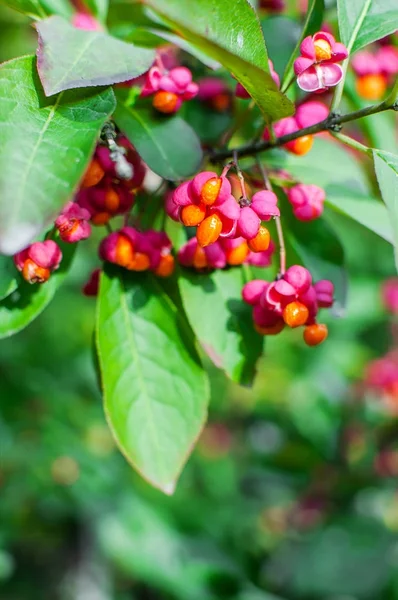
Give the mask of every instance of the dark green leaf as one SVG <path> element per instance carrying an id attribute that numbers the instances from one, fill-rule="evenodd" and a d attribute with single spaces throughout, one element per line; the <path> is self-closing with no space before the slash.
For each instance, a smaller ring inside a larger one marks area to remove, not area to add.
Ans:
<path id="1" fill-rule="evenodd" d="M 179 279 L 180 291 L 184 307 L 191 325 L 200 343 L 215 365 L 224 370 L 232 380 L 247 385 L 251 384 L 256 372 L 256 363 L 262 352 L 263 342 L 262 338 L 254 331 L 250 308 L 244 304 L 241 298 L 241 292 L 245 282 L 241 268 L 225 270 L 217 270 L 210 274 L 200 274 L 184 269 Z"/>
<path id="2" fill-rule="evenodd" d="M 233 117 L 230 111 L 222 112 L 215 111 L 208 104 L 195 100 L 185 103 L 183 117 L 196 132 L 201 141 L 210 144 L 217 142 L 222 134 L 232 125 Z"/>
<path id="3" fill-rule="evenodd" d="M 41 284 L 30 284 L 22 280 L 17 289 L 10 295 L 0 302 L 0 339 L 10 336 L 25 328 L 43 311 L 53 298 L 57 290 L 63 281 L 70 268 L 76 247 L 76 245 L 63 243 L 58 241 L 63 254 L 63 258 L 59 269 L 52 274 L 48 282 Z"/>
<path id="4" fill-rule="evenodd" d="M 387 207 L 389 213 L 391 226 L 393 233 L 395 252 L 395 258 L 398 269 L 398 156 L 388 152 L 384 152 L 380 150 L 374 150 L 373 153 L 375 168 L 378 182 L 382 197 Z"/>
<path id="5" fill-rule="evenodd" d="M 324 14 L 324 0 L 312 0 L 308 5 L 306 20 L 303 27 L 302 33 L 291 55 L 285 70 L 281 87 L 282 90 L 286 90 L 290 84 L 294 76 L 293 67 L 294 60 L 298 55 L 300 44 L 304 38 L 315 33 L 320 30 Z"/>
<path id="6" fill-rule="evenodd" d="M 67 19 L 71 17 L 73 13 L 73 9 L 71 3 L 66 0 L 1 0 L 1 3 L 6 5 L 33 18 L 45 18 L 50 15 L 56 14 Z"/>
<path id="7" fill-rule="evenodd" d="M 144 0 L 145 4 L 154 9 L 168 25 L 184 38 L 228 69 L 248 91 L 261 109 L 267 119 L 276 120 L 293 113 L 293 107 L 289 100 L 278 90 L 269 73 L 267 52 L 259 23 L 255 12 L 245 0 L 234 0 L 232 11 L 230 0 L 198 0 L 189 3 L 178 0 Z"/>
<path id="8" fill-rule="evenodd" d="M 33 57 L 23 57 L 3 64 L 0 68 L 0 99 L 2 107 L 0 118 L 0 168 L 0 253 L 13 254 L 22 249 L 50 223 L 73 193 L 86 168 L 102 125 L 114 109 L 115 103 L 112 90 L 101 91 L 83 90 L 64 93 L 47 100 L 42 92 Z"/>
<path id="9" fill-rule="evenodd" d="M 12 258 L 7 256 L 0 255 L 0 300 L 4 299 L 14 291 L 18 285 L 17 278 L 16 279 L 17 273 Z"/>
<path id="10" fill-rule="evenodd" d="M 398 20 L 398 6 L 396 0 L 338 0 L 337 4 L 338 10 L 338 17 L 341 40 L 351 52 L 356 51 L 363 47 L 396 31 Z"/>
<path id="11" fill-rule="evenodd" d="M 183 315 L 165 294 L 152 275 L 138 275 L 114 269 L 102 275 L 97 316 L 97 343 L 104 393 L 105 410 L 110 427 L 122 452 L 143 477 L 156 487 L 169 494 L 173 492 L 176 481 L 202 428 L 205 419 L 209 392 L 207 378 L 193 345 L 192 333 Z"/>
<path id="12" fill-rule="evenodd" d="M 265 18 L 261 20 L 261 25 L 269 56 L 273 63 L 274 68 L 281 78 L 296 47 L 301 34 L 301 27 L 297 21 L 288 17 L 278 15 L 276 16 Z"/>
<path id="13" fill-rule="evenodd" d="M 136 47 L 132 44 L 126 43 L 101 32 L 77 29 L 63 19 L 56 15 L 36 24 L 39 37 L 38 63 L 38 70 L 46 95 L 49 96 L 64 90 L 75 88 L 106 85 L 117 83 L 136 78 L 149 69 L 155 58 L 154 50 Z"/>
<path id="14" fill-rule="evenodd" d="M 190 176 L 197 172 L 201 164 L 202 154 L 200 143 L 195 133 L 189 125 L 178 116 L 165 116 L 157 114 L 153 109 L 125 105 L 121 99 L 122 95 L 118 93 L 118 103 L 114 117 L 118 126 L 125 134 L 138 151 L 142 158 L 155 173 L 168 180 L 179 180 Z"/>

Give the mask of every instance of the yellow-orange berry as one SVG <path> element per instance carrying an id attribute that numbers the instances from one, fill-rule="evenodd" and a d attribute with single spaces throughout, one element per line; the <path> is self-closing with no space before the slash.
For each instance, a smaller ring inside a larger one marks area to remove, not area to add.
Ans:
<path id="1" fill-rule="evenodd" d="M 208 264 L 207 258 L 205 252 L 202 247 L 198 246 L 197 247 L 194 252 L 193 261 L 192 263 L 195 269 L 202 269 L 207 268 Z"/>
<path id="2" fill-rule="evenodd" d="M 115 213 L 118 209 L 120 205 L 120 199 L 118 193 L 112 188 L 110 188 L 106 191 L 104 201 L 104 205 L 107 211 L 111 213 Z"/>
<path id="3" fill-rule="evenodd" d="M 254 323 L 254 327 L 257 332 L 262 335 L 276 335 L 278 334 L 284 329 L 285 325 L 284 320 L 280 319 L 273 325 L 266 327 L 262 327 Z"/>
<path id="4" fill-rule="evenodd" d="M 165 254 L 167 255 L 162 256 L 158 266 L 154 272 L 157 276 L 162 277 L 167 277 L 171 275 L 174 271 L 175 263 L 174 257 L 170 254 Z"/>
<path id="5" fill-rule="evenodd" d="M 95 214 L 91 219 L 92 223 L 97 226 L 104 225 L 108 222 L 111 216 L 108 212 L 102 212 Z"/>
<path id="6" fill-rule="evenodd" d="M 310 151 L 313 145 L 313 135 L 306 135 L 292 141 L 288 143 L 287 147 L 289 151 L 295 154 L 300 156 L 304 155 Z"/>
<path id="7" fill-rule="evenodd" d="M 230 108 L 231 104 L 231 97 L 229 93 L 220 93 L 213 97 L 211 103 L 214 109 L 219 112 L 224 112 Z"/>
<path id="8" fill-rule="evenodd" d="M 115 263 L 121 266 L 126 268 L 130 268 L 130 264 L 134 261 L 135 255 L 134 248 L 132 243 L 130 239 L 123 235 L 119 235 L 116 243 L 115 256 Z"/>
<path id="9" fill-rule="evenodd" d="M 222 183 L 221 178 L 213 177 L 208 180 L 202 187 L 200 197 L 202 202 L 206 205 L 210 205 L 214 204 L 217 199 Z"/>
<path id="10" fill-rule="evenodd" d="M 315 53 L 316 61 L 321 61 L 328 60 L 331 58 L 332 54 L 331 47 L 328 41 L 323 39 L 319 39 L 315 41 L 314 40 Z"/>
<path id="11" fill-rule="evenodd" d="M 249 253 L 249 249 L 248 245 L 246 241 L 245 241 L 235 248 L 231 248 L 226 251 L 226 258 L 228 265 L 235 266 L 243 264 L 247 257 Z"/>
<path id="12" fill-rule="evenodd" d="M 222 222 L 220 218 L 216 213 L 210 216 L 205 218 L 200 224 L 197 229 L 196 237 L 200 246 L 203 247 L 207 246 L 217 241 L 222 230 Z"/>
<path id="13" fill-rule="evenodd" d="M 156 92 L 153 98 L 153 102 L 152 103 L 155 109 L 163 113 L 168 114 L 175 112 L 178 100 L 178 96 L 175 93 L 162 90 Z"/>
<path id="14" fill-rule="evenodd" d="M 26 259 L 22 269 L 22 275 L 25 280 L 31 284 L 36 283 L 44 283 L 49 279 L 50 275 L 50 270 L 46 268 L 41 267 L 32 260 L 28 258 Z"/>
<path id="15" fill-rule="evenodd" d="M 248 246 L 251 251 L 256 252 L 260 252 L 265 251 L 269 248 L 270 242 L 270 234 L 267 228 L 263 226 L 260 226 L 259 230 L 256 236 L 248 241 Z"/>
<path id="16" fill-rule="evenodd" d="M 365 99 L 370 100 L 378 100 L 383 97 L 386 91 L 387 87 L 387 81 L 385 76 L 381 74 L 369 74 L 358 77 L 356 84 L 356 88 L 358 95 Z"/>
<path id="17" fill-rule="evenodd" d="M 327 338 L 328 334 L 328 329 L 326 325 L 322 324 L 314 324 L 306 327 L 304 331 L 303 336 L 305 343 L 309 346 L 315 346 L 320 344 Z"/>
<path id="18" fill-rule="evenodd" d="M 298 327 L 304 325 L 308 319 L 309 315 L 308 308 L 303 304 L 299 302 L 295 301 L 288 304 L 283 310 L 283 319 L 288 326 L 292 328 Z"/>
<path id="19" fill-rule="evenodd" d="M 205 217 L 206 213 L 206 206 L 202 203 L 198 204 L 191 204 L 183 207 L 180 214 L 180 218 L 182 222 L 185 226 L 197 226 L 202 222 Z"/>
<path id="20" fill-rule="evenodd" d="M 144 271 L 149 269 L 150 265 L 150 260 L 149 256 L 143 253 L 136 252 L 131 260 L 126 266 L 127 270 L 140 271 Z"/>
<path id="21" fill-rule="evenodd" d="M 102 179 L 104 175 L 104 170 L 101 165 L 97 159 L 93 158 L 90 163 L 88 167 L 81 183 L 81 187 L 84 188 L 92 187 L 98 184 Z"/>

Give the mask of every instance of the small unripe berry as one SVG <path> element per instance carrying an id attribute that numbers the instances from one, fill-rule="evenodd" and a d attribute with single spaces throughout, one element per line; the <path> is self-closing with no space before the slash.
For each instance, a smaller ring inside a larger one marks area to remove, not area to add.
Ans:
<path id="1" fill-rule="evenodd" d="M 300 302 L 295 301 L 286 305 L 286 306 L 283 310 L 283 319 L 289 327 L 294 328 L 304 325 L 309 317 L 309 313 L 308 309 L 305 305 Z"/>
<path id="2" fill-rule="evenodd" d="M 162 90 L 155 92 L 152 103 L 155 109 L 162 113 L 169 114 L 175 112 L 178 102 L 178 97 L 175 93 Z"/>
<path id="3" fill-rule="evenodd" d="M 206 213 L 206 206 L 202 203 L 198 204 L 191 204 L 183 207 L 180 214 L 180 218 L 182 223 L 186 226 L 197 226 L 202 222 L 205 217 Z"/>
<path id="4" fill-rule="evenodd" d="M 105 172 L 101 165 L 97 159 L 93 158 L 90 163 L 87 170 L 81 183 L 81 188 L 87 188 L 92 187 L 96 185 L 101 181 L 103 177 Z"/>
<path id="5" fill-rule="evenodd" d="M 233 248 L 228 249 L 226 252 L 226 259 L 228 264 L 232 266 L 237 266 L 243 264 L 247 257 L 249 253 L 249 248 L 246 240 L 239 245 Z"/>
<path id="6" fill-rule="evenodd" d="M 331 47 L 328 41 L 324 39 L 318 39 L 314 41 L 315 52 L 316 62 L 322 61 L 329 60 L 332 55 Z"/>
<path id="7" fill-rule="evenodd" d="M 175 263 L 174 257 L 170 254 L 165 254 L 167 255 L 162 256 L 158 265 L 154 272 L 157 276 L 162 277 L 167 277 L 171 275 L 174 271 Z"/>
<path id="8" fill-rule="evenodd" d="M 204 247 L 216 242 L 222 230 L 222 222 L 220 218 L 216 213 L 210 216 L 205 218 L 200 224 L 197 229 L 196 237 L 200 246 Z"/>
<path id="9" fill-rule="evenodd" d="M 310 151 L 313 145 L 313 135 L 306 135 L 287 143 L 286 146 L 290 152 L 300 156 L 304 155 Z"/>
<path id="10" fill-rule="evenodd" d="M 314 324 L 306 327 L 304 331 L 303 336 L 305 343 L 309 346 L 314 346 L 318 345 L 324 341 L 327 337 L 328 333 L 328 329 L 326 325 L 322 324 Z"/>
<path id="11" fill-rule="evenodd" d="M 254 321 L 254 327 L 257 332 L 262 335 L 276 335 L 278 334 L 284 329 L 285 325 L 284 321 L 281 319 L 274 324 L 266 327 L 262 327 L 257 324 Z"/>
<path id="12" fill-rule="evenodd" d="M 270 234 L 267 228 L 263 226 L 260 226 L 259 230 L 256 236 L 248 241 L 248 245 L 249 249 L 253 252 L 261 252 L 265 251 L 269 248 L 270 242 Z"/>
<path id="13" fill-rule="evenodd" d="M 206 205 L 213 205 L 217 199 L 221 186 L 222 182 L 221 178 L 215 177 L 209 179 L 203 186 L 200 194 L 202 202 Z"/>
<path id="14" fill-rule="evenodd" d="M 29 283 L 44 283 L 49 279 L 50 275 L 50 269 L 42 267 L 38 265 L 32 260 L 28 258 L 25 262 L 22 269 L 22 275 L 25 280 Z"/>
<path id="15" fill-rule="evenodd" d="M 382 74 L 369 74 L 358 77 L 356 84 L 356 89 L 359 96 L 367 100 L 378 100 L 383 97 L 386 91 L 387 87 L 387 82 L 386 77 Z"/>

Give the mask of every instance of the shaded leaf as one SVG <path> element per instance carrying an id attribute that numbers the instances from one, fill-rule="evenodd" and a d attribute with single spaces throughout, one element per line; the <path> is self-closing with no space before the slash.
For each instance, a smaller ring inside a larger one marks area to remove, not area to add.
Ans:
<path id="1" fill-rule="evenodd" d="M 338 0 L 337 2 L 339 27 L 341 40 L 347 47 L 351 51 L 356 51 L 363 47 L 396 31 L 398 20 L 398 6 L 396 0 Z"/>
<path id="2" fill-rule="evenodd" d="M 273 63 L 274 68 L 279 75 L 282 76 L 295 49 L 298 41 L 301 36 L 301 28 L 299 23 L 295 20 L 285 16 L 278 15 L 261 19 L 261 25 L 269 56 Z M 283 39 L 283 44 L 280 43 Z"/>
<path id="3" fill-rule="evenodd" d="M 155 10 L 167 25 L 192 44 L 226 67 L 249 92 L 267 118 L 276 120 L 293 113 L 293 105 L 277 88 L 269 73 L 267 52 L 258 19 L 255 12 L 245 0 L 235 0 L 232 11 L 230 0 L 198 0 L 188 3 L 177 0 L 144 0 L 145 4 Z"/>
<path id="4" fill-rule="evenodd" d="M 66 0 L 1 0 L 1 3 L 22 13 L 34 18 L 45 18 L 50 15 L 55 14 L 63 17 L 67 19 L 71 17 L 73 13 L 73 9 L 71 3 Z"/>
<path id="5" fill-rule="evenodd" d="M 0 147 L 7 150 L 0 153 L 0 253 L 13 254 L 25 247 L 50 224 L 73 193 L 86 168 L 103 124 L 114 108 L 115 104 L 112 90 L 95 91 L 87 90 L 68 92 L 47 100 L 42 92 L 33 57 L 23 57 L 4 63 L 0 68 L 0 99 L 2 106 L 0 117 Z"/>
<path id="6" fill-rule="evenodd" d="M 67 244 L 57 241 L 61 248 L 63 255 L 62 261 L 59 269 L 51 274 L 50 278 L 45 284 L 30 284 L 22 280 L 17 289 L 10 295 L 0 302 L 0 339 L 10 336 L 25 328 L 43 311 L 53 298 L 57 290 L 62 283 L 70 268 L 77 245 Z"/>
<path id="7" fill-rule="evenodd" d="M 262 353 L 263 339 L 254 331 L 251 310 L 241 299 L 241 292 L 245 282 L 241 268 L 226 270 L 217 270 L 210 274 L 200 274 L 184 269 L 179 278 L 179 284 L 183 304 L 190 323 L 199 341 L 204 349 L 216 366 L 224 370 L 232 380 L 247 385 L 251 384 L 256 372 L 256 362 Z"/>
<path id="8" fill-rule="evenodd" d="M 391 153 L 378 150 L 374 150 L 373 153 L 376 175 L 383 200 L 388 210 L 393 233 L 395 252 L 395 259 L 398 270 L 398 156 Z"/>
<path id="9" fill-rule="evenodd" d="M 102 274 L 97 315 L 97 344 L 104 394 L 105 410 L 109 425 L 121 450 L 127 459 L 151 484 L 170 495 L 174 490 L 176 481 L 202 428 L 205 419 L 209 392 L 207 378 L 193 345 L 192 334 L 184 317 L 167 296 L 151 274 L 138 275 L 114 269 Z"/>
<path id="10" fill-rule="evenodd" d="M 122 100 L 123 95 L 117 91 L 118 102 L 114 117 L 119 128 L 124 132 L 148 166 L 156 173 L 167 180 L 179 180 L 190 176 L 197 172 L 202 160 L 202 152 L 199 140 L 192 128 L 178 115 L 170 117 L 157 114 L 154 109 L 146 107 L 126 106 Z"/>
<path id="11" fill-rule="evenodd" d="M 106 85 L 122 82 L 138 77 L 150 68 L 155 58 L 155 53 L 152 49 L 140 48 L 112 37 L 102 32 L 77 29 L 63 19 L 56 15 L 36 24 L 39 37 L 38 62 L 38 70 L 46 95 L 49 96 L 67 89 Z"/>
<path id="12" fill-rule="evenodd" d="M 9 295 L 16 289 L 18 285 L 16 268 L 11 257 L 0 255 L 0 300 L 4 299 Z"/>
<path id="13" fill-rule="evenodd" d="M 86 5 L 91 13 L 100 21 L 105 22 L 107 17 L 109 5 L 109 0 L 84 0 L 85 5 Z"/>

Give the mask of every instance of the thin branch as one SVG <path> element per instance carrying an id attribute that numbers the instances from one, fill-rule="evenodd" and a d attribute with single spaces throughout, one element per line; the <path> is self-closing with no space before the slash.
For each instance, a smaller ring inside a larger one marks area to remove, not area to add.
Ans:
<path id="1" fill-rule="evenodd" d="M 281 146 L 289 142 L 304 136 L 318 133 L 322 131 L 340 131 L 342 124 L 381 112 L 388 110 L 398 110 L 398 103 L 388 99 L 378 104 L 369 106 L 359 110 L 342 115 L 335 113 L 330 113 L 328 117 L 322 121 L 314 125 L 280 137 L 273 142 L 271 140 L 259 142 L 242 146 L 235 149 L 240 157 L 254 155 L 272 148 Z M 210 162 L 216 162 L 223 161 L 234 155 L 234 149 L 227 149 L 225 150 L 215 151 L 209 155 Z"/>
<path id="2" fill-rule="evenodd" d="M 241 170 L 238 163 L 238 153 L 236 150 L 233 152 L 233 156 L 235 168 L 238 176 L 243 200 L 246 200 L 247 197 L 245 185 L 245 181 Z"/>
<path id="3" fill-rule="evenodd" d="M 364 145 L 352 138 L 343 134 L 336 132 L 331 134 L 341 142 L 350 147 L 354 149 L 362 152 L 368 155 L 372 155 L 372 149 Z"/>

